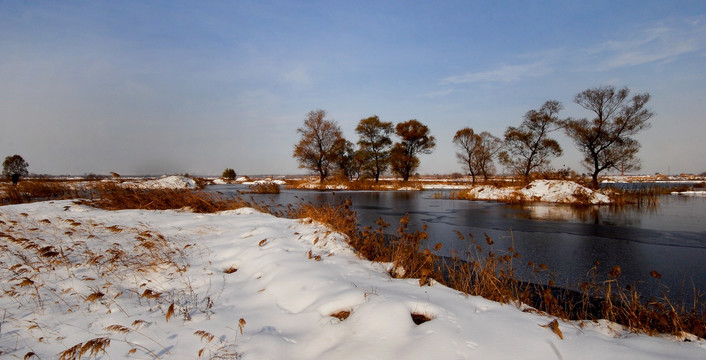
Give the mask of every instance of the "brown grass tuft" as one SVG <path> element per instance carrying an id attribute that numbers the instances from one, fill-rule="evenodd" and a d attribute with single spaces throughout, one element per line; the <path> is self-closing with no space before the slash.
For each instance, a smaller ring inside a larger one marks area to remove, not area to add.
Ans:
<path id="1" fill-rule="evenodd" d="M 91 294 L 83 301 L 86 302 L 93 302 L 100 299 L 104 297 L 105 293 L 104 295 L 102 292 L 95 292 Z"/>
<path id="2" fill-rule="evenodd" d="M 152 291 L 153 290 L 147 289 L 141 294 L 141 298 L 142 297 L 150 299 L 158 299 L 161 297 L 161 293 Z"/>
<path id="3" fill-rule="evenodd" d="M 542 327 L 548 328 L 552 330 L 560 339 L 563 339 L 563 334 L 560 329 L 559 326 L 558 321 L 559 320 L 555 319 L 549 323 L 545 325 L 539 325 Z"/>
<path id="4" fill-rule="evenodd" d="M 165 316 L 165 321 L 168 322 L 171 317 L 175 314 L 175 304 L 173 303 L 172 302 L 168 309 Z"/>
<path id="5" fill-rule="evenodd" d="M 208 342 L 210 342 L 214 339 L 214 335 L 206 331 L 202 330 L 198 330 L 193 333 L 198 336 L 199 336 L 202 342 L 205 340 Z"/>
<path id="6" fill-rule="evenodd" d="M 116 325 L 112 325 L 105 327 L 105 330 L 112 332 L 115 332 L 125 334 L 130 333 L 132 330 L 124 326 L 115 324 Z"/>
<path id="7" fill-rule="evenodd" d="M 238 324 L 239 330 L 241 335 L 243 334 L 243 330 L 246 324 L 246 320 L 245 322 L 244 318 L 240 318 Z"/>
<path id="8" fill-rule="evenodd" d="M 101 337 L 99 338 L 95 338 L 88 341 L 82 345 L 79 355 L 79 358 L 87 353 L 91 356 L 97 356 L 99 352 L 105 353 L 105 349 L 110 345 L 110 339 Z"/>
<path id="9" fill-rule="evenodd" d="M 131 325 L 135 330 L 139 329 L 143 326 L 147 324 L 147 322 L 143 320 L 135 320 Z"/>
<path id="10" fill-rule="evenodd" d="M 81 348 L 83 344 L 79 343 L 64 351 L 58 354 L 58 359 L 61 360 L 75 360 L 80 358 L 80 354 Z"/>
<path id="11" fill-rule="evenodd" d="M 350 316 L 351 312 L 347 310 L 343 310 L 335 313 L 330 314 L 330 316 L 336 318 L 341 321 L 345 320 L 346 319 Z"/>

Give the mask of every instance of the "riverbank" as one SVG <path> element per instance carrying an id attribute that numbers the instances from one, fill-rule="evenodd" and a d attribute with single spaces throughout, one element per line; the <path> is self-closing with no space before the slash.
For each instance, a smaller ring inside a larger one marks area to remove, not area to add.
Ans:
<path id="1" fill-rule="evenodd" d="M 693 337 L 651 336 L 635 334 L 619 325 L 603 321 L 564 321 L 527 311 L 525 306 L 504 305 L 474 296 L 467 296 L 434 282 L 420 287 L 418 279 L 392 279 L 388 263 L 372 263 L 357 257 L 342 235 L 314 222 L 278 218 L 247 208 L 200 215 L 185 211 L 101 210 L 67 201 L 57 201 L 0 207 L 3 244 L 1 276 L 5 287 L 0 302 L 5 313 L 0 340 L 3 355 L 22 357 L 32 352 L 45 359 L 77 348 L 116 358 L 127 356 L 155 358 L 217 357 L 252 359 L 377 358 L 552 358 L 691 359 L 706 356 L 706 343 Z"/>

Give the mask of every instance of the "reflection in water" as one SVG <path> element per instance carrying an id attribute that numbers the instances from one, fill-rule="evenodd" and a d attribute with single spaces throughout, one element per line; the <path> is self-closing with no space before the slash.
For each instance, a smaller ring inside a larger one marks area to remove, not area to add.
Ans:
<path id="1" fill-rule="evenodd" d="M 599 224 L 612 225 L 640 226 L 644 214 L 655 213 L 659 207 L 654 205 L 650 206 L 638 206 L 624 205 L 619 207 L 609 206 L 573 206 L 565 204 L 558 204 L 536 203 L 537 204 L 512 205 L 515 209 L 524 210 L 513 213 L 518 217 L 529 220 L 565 222 L 576 222 L 599 225 Z"/>

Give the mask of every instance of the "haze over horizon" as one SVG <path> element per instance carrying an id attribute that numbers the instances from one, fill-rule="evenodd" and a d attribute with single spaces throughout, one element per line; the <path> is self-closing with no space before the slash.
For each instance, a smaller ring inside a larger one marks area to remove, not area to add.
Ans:
<path id="1" fill-rule="evenodd" d="M 183 173 L 218 175 L 228 166 L 240 174 L 304 174 L 291 154 L 298 137 L 297 130 L 310 110 L 323 109 L 341 126 L 347 139 L 356 142 L 355 127 L 360 119 L 375 115 L 393 124 L 415 118 L 428 126 L 438 142 L 434 153 L 421 156 L 420 174 L 461 172 L 451 140 L 456 131 L 466 126 L 501 137 L 508 126 L 518 126 L 527 111 L 539 108 L 546 100 L 558 100 L 565 106 L 559 117 L 592 117 L 572 101 L 584 89 L 607 85 L 630 88 L 633 93 L 651 93 L 652 127 L 636 137 L 641 143 L 642 174 L 706 172 L 706 118 L 706 1 L 632 1 L 544 2 L 500 1 L 491 3 L 372 1 L 345 2 L 242 1 L 230 2 L 140 1 L 0 2 L 0 158 L 20 153 L 29 164 L 29 172 L 41 174 L 166 174 Z M 555 134 L 565 153 L 552 164 L 585 173 L 573 142 L 560 132 Z"/>

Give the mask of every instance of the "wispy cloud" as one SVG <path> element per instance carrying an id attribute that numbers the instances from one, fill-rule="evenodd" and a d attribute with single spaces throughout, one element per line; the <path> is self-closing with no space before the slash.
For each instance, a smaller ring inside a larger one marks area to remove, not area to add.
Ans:
<path id="1" fill-rule="evenodd" d="M 434 99 L 435 98 L 441 98 L 453 93 L 453 89 L 448 88 L 440 90 L 427 92 L 419 95 L 418 96 L 418 97 Z"/>
<path id="2" fill-rule="evenodd" d="M 442 79 L 442 84 L 465 84 L 483 82 L 501 82 L 505 83 L 517 81 L 530 77 L 535 77 L 545 75 L 551 71 L 544 61 L 526 64 L 512 65 L 504 65 L 494 69 L 478 72 L 472 72 L 459 75 L 450 76 Z"/>
<path id="3" fill-rule="evenodd" d="M 516 59 L 524 59 L 528 62 L 510 65 L 505 64 L 492 69 L 450 76 L 440 80 L 441 85 L 454 85 L 478 83 L 508 83 L 546 75 L 553 72 L 576 71 L 600 72 L 652 63 L 667 63 L 675 61 L 685 56 L 700 52 L 706 54 L 706 15 L 689 19 L 682 19 L 668 23 L 663 23 L 631 33 L 620 34 L 616 39 L 596 44 L 570 48 L 564 47 L 542 50 L 538 52 L 514 55 Z"/>
<path id="4" fill-rule="evenodd" d="M 677 25 L 665 25 L 649 28 L 631 35 L 621 40 L 608 41 L 597 45 L 584 52 L 587 58 L 591 60 L 591 64 L 585 67 L 597 71 L 603 71 L 655 62 L 665 63 L 675 61 L 685 54 L 704 50 L 706 46 L 706 23 L 703 18 L 681 23 Z"/>

